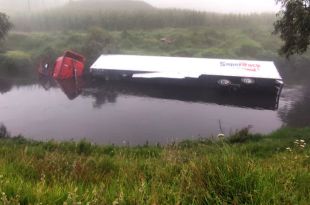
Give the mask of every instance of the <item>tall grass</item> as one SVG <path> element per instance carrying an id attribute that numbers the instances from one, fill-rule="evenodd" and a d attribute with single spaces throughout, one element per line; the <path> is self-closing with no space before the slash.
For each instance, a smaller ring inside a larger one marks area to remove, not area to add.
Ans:
<path id="1" fill-rule="evenodd" d="M 306 144 L 302 147 L 296 140 L 304 140 L 304 144 L 310 141 L 310 129 L 293 129 L 285 128 L 267 136 L 254 137 L 248 133 L 244 137 L 239 132 L 240 142 L 233 136 L 235 142 L 231 143 L 231 138 L 223 139 L 189 141 L 178 144 L 163 146 L 150 146 L 126 147 L 94 145 L 85 141 L 77 142 L 58 142 L 54 141 L 44 142 L 30 141 L 20 137 L 14 138 L 2 137 L 0 141 L 0 187 L 2 204 L 80 204 L 215 204 L 307 204 L 310 199 L 310 150 Z M 244 141 L 247 136 L 248 140 Z"/>

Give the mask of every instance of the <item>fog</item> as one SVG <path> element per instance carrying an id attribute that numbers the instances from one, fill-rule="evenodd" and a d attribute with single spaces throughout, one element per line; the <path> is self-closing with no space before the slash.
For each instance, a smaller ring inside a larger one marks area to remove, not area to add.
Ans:
<path id="1" fill-rule="evenodd" d="M 275 0 L 258 0 L 254 1 L 246 0 L 144 0 L 156 7 L 167 8 L 178 8 L 191 9 L 207 11 L 213 12 L 228 13 L 250 13 L 257 12 L 255 13 L 270 12 L 276 12 L 279 10 L 279 6 L 276 5 Z"/>
<path id="2" fill-rule="evenodd" d="M 258 0 L 254 1 L 244 0 L 143 0 L 155 7 L 164 8 L 170 8 L 191 9 L 203 11 L 215 12 L 224 13 L 253 13 L 272 12 L 276 12 L 279 10 L 279 6 L 276 5 L 275 0 Z M 40 9 L 45 9 L 61 5 L 75 0 L 0 0 L 0 11 L 22 11 L 20 10 L 29 11 L 34 11 Z M 119 1 L 121 0 L 100 0 L 103 1 Z M 144 1 L 142 0 L 136 0 L 139 1 Z M 122 1 L 127 1 L 123 0 Z"/>
<path id="3" fill-rule="evenodd" d="M 71 0 L 0 0 L 0 11 L 8 12 L 27 11 L 35 11 L 41 9 L 45 9 L 63 5 L 64 4 L 70 1 Z"/>

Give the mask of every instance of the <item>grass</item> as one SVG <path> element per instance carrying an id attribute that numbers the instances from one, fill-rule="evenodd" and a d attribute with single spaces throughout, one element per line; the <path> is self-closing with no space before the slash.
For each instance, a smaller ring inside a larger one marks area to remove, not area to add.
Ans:
<path id="1" fill-rule="evenodd" d="M 253 135 L 244 130 L 232 136 L 222 139 L 204 139 L 163 146 L 155 146 L 121 147 L 109 145 L 95 145 L 86 141 L 74 142 L 58 142 L 54 141 L 42 142 L 27 140 L 21 137 L 9 137 L 5 128 L 0 128 L 0 155 L 0 201 L 4 204 L 165 204 L 307 204 L 310 200 L 310 150 L 306 143 L 310 141 L 310 128 L 299 129 L 283 128 L 267 136 Z"/>

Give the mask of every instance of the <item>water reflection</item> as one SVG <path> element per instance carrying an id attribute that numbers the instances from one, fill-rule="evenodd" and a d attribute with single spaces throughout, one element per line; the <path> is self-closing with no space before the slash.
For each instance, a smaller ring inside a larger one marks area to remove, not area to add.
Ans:
<path id="1" fill-rule="evenodd" d="M 52 78 L 48 76 L 46 76 L 40 75 L 38 78 L 38 82 L 44 89 L 48 91 L 50 89 L 53 87 L 57 87 L 56 81 Z"/>
<path id="2" fill-rule="evenodd" d="M 76 79 L 78 80 L 73 79 L 70 79 L 66 80 L 58 80 L 56 81 L 58 85 L 68 98 L 68 99 L 73 100 L 77 97 L 82 93 L 82 90 L 84 85 L 84 81 L 81 79 Z"/>
<path id="3" fill-rule="evenodd" d="M 105 103 L 116 103 L 119 95 L 145 96 L 153 98 L 176 100 L 187 102 L 191 102 L 212 103 L 220 105 L 241 107 L 246 108 L 274 110 L 278 109 L 278 96 L 274 95 L 260 93 L 258 96 L 256 92 L 239 92 L 235 91 L 225 92 L 214 89 L 202 87 L 194 87 L 190 86 L 188 87 L 176 85 L 147 83 L 138 81 L 113 81 L 87 80 L 82 78 L 65 80 L 55 80 L 42 76 L 39 81 L 44 89 L 48 90 L 52 87 L 59 87 L 71 101 L 80 95 L 93 97 L 95 100 L 92 107 L 100 109 Z"/>
<path id="4" fill-rule="evenodd" d="M 10 91 L 13 87 L 13 82 L 10 82 L 12 81 L 5 79 L 1 79 L 0 77 L 0 94 L 3 94 Z"/>
<path id="5" fill-rule="evenodd" d="M 276 95 L 265 94 L 261 93 L 260 94 L 248 92 L 220 92 L 219 90 L 203 87 L 189 87 L 170 85 L 164 85 L 145 83 L 130 81 L 111 81 L 106 83 L 93 82 L 89 85 L 91 89 L 87 89 L 83 90 L 82 95 L 95 97 L 94 107 L 101 108 L 106 103 L 116 103 L 118 94 L 119 95 L 147 96 L 147 97 L 188 102 L 212 103 L 220 105 L 241 107 L 246 108 L 274 110 L 278 109 L 278 100 Z"/>
<path id="6" fill-rule="evenodd" d="M 81 78 L 75 79 L 59 80 L 55 80 L 52 78 L 48 76 L 46 76 L 40 75 L 38 81 L 41 86 L 47 91 L 51 89 L 52 88 L 59 87 L 67 97 L 69 100 L 73 100 L 81 94 L 83 89 L 85 85 L 85 80 Z"/>
<path id="7" fill-rule="evenodd" d="M 279 111 L 279 115 L 283 121 L 287 126 L 294 127 L 305 127 L 310 126 L 310 85 L 308 84 L 304 84 L 306 85 L 296 87 L 299 89 L 289 90 L 283 94 L 285 98 L 286 98 L 285 103 Z"/>

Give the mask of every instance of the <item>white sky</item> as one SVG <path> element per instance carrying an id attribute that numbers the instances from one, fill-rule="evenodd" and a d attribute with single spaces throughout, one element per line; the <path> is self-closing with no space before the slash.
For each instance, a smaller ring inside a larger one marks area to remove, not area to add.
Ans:
<path id="1" fill-rule="evenodd" d="M 280 7 L 276 5 L 275 0 L 144 0 L 156 7 L 165 8 L 182 8 L 200 10 L 213 12 L 228 13 L 250 13 L 273 12 L 277 12 Z"/>

